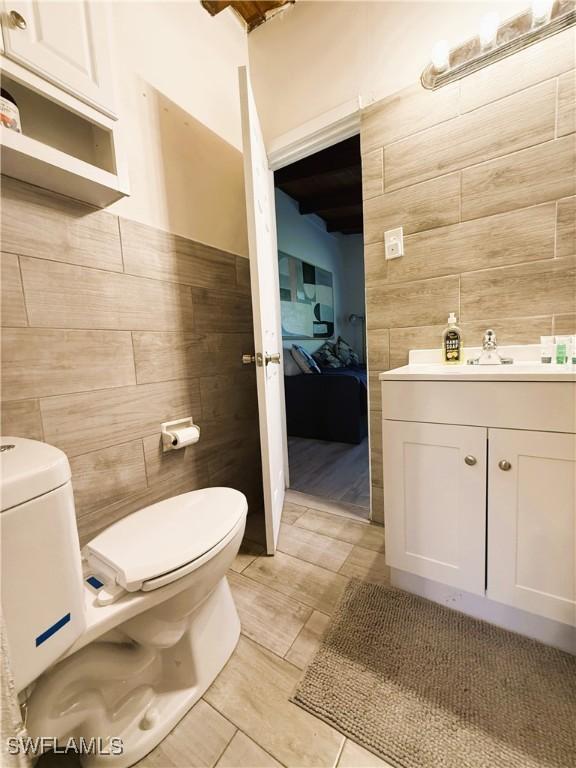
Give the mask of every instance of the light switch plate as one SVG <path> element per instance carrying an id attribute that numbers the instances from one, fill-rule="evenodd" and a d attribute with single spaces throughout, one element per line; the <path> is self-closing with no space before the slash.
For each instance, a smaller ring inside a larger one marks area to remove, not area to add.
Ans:
<path id="1" fill-rule="evenodd" d="M 403 232 L 403 227 L 392 229 L 384 232 L 385 250 L 385 258 L 388 260 L 401 257 L 404 253 Z"/>

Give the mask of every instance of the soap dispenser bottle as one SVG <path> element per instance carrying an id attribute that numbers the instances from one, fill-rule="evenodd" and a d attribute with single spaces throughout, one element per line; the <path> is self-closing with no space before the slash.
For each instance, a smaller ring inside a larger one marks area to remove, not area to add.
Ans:
<path id="1" fill-rule="evenodd" d="M 453 364 L 460 364 L 463 360 L 462 333 L 460 329 L 456 324 L 457 321 L 455 313 L 450 313 L 448 320 L 448 325 L 443 333 L 443 359 L 444 363 Z"/>

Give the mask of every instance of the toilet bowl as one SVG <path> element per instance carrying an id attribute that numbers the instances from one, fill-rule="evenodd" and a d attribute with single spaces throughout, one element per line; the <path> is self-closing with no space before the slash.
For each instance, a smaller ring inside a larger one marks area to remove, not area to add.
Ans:
<path id="1" fill-rule="evenodd" d="M 26 695 L 26 724 L 30 736 L 57 739 L 60 746 L 72 739 L 86 748 L 81 763 L 88 768 L 105 765 L 121 768 L 134 764 L 156 746 L 209 687 L 234 650 L 241 628 L 225 574 L 241 546 L 248 504 L 242 493 L 228 488 L 209 488 L 178 495 L 133 513 L 107 528 L 84 547 L 81 561 L 68 460 L 62 452 L 50 445 L 21 438 L 2 438 L 2 466 L 2 604 L 16 688 L 20 692 L 32 684 Z"/>

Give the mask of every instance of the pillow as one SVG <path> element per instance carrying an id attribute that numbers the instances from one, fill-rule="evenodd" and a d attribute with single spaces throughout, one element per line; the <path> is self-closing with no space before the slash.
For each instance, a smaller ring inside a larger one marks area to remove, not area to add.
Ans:
<path id="1" fill-rule="evenodd" d="M 295 360 L 292 356 L 289 349 L 284 349 L 283 358 L 284 376 L 291 376 L 302 375 L 302 371 L 299 366 Z"/>
<path id="2" fill-rule="evenodd" d="M 316 351 L 312 355 L 320 367 L 336 369 L 344 366 L 342 362 L 335 353 L 333 344 L 326 342 Z"/>
<path id="3" fill-rule="evenodd" d="M 313 357 L 301 345 L 292 345 L 291 352 L 292 356 L 303 373 L 308 374 L 321 373 L 320 369 Z"/>
<path id="4" fill-rule="evenodd" d="M 335 353 L 345 366 L 360 365 L 360 360 L 358 355 L 348 343 L 340 336 L 339 336 L 334 348 Z"/>

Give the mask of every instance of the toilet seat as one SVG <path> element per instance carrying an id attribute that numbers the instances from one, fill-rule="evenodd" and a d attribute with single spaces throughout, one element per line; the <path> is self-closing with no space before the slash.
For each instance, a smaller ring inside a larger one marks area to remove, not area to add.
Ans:
<path id="1" fill-rule="evenodd" d="M 195 569 L 194 563 L 220 544 L 243 520 L 247 511 L 247 501 L 243 494 L 233 489 L 220 487 L 203 489 L 182 494 L 144 508 L 116 522 L 87 544 L 82 551 L 90 567 L 105 575 L 129 592 L 154 590 L 178 579 Z"/>

